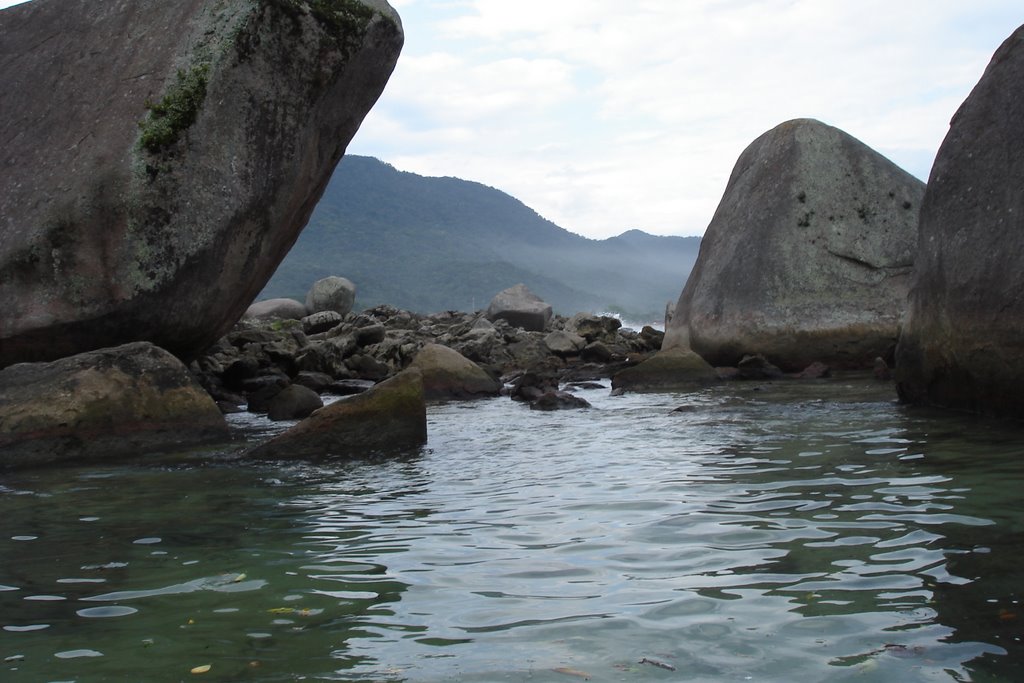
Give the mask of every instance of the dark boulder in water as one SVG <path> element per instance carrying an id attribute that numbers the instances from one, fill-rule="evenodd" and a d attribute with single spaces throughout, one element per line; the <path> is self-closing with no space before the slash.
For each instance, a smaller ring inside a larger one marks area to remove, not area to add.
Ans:
<path id="1" fill-rule="evenodd" d="M 614 375 L 612 382 L 613 389 L 621 391 L 650 392 L 690 391 L 720 381 L 715 369 L 694 352 L 678 348 L 660 351 L 639 364 L 625 369 Z"/>
<path id="2" fill-rule="evenodd" d="M 999 48 L 978 84 L 953 118 L 950 129 L 936 157 L 922 208 L 918 254 L 908 312 L 897 351 L 895 375 L 899 394 L 907 402 L 1013 417 L 1024 418 L 1024 237 L 1024 27 L 1020 28 Z"/>
<path id="3" fill-rule="evenodd" d="M 569 392 L 565 391 L 550 391 L 545 393 L 531 403 L 530 410 L 549 411 L 592 408 L 592 405 L 588 401 Z"/>
<path id="4" fill-rule="evenodd" d="M 293 384 L 278 392 L 268 403 L 268 418 L 274 421 L 304 419 L 323 406 L 323 402 L 318 393 L 304 386 Z"/>
<path id="5" fill-rule="evenodd" d="M 398 17 L 384 0 L 182 0 L 35 0 L 0 12 L 0 137 L 3 141 L 4 168 L 0 184 L 0 367 L 21 361 L 46 360 L 135 340 L 148 340 L 182 357 L 197 355 L 227 331 L 254 299 L 304 227 L 340 157 L 392 73 L 404 38 Z"/>
<path id="6" fill-rule="evenodd" d="M 21 363 L 0 370 L 0 467 L 38 465 L 74 459 L 121 458 L 162 451 L 176 450 L 228 438 L 228 428 L 217 406 L 180 361 L 166 351 L 148 343 L 141 342 L 76 355 L 49 363 Z"/>
<path id="7" fill-rule="evenodd" d="M 294 458 L 340 458 L 369 457 L 398 454 L 419 448 L 427 442 L 426 412 L 422 376 L 418 369 L 409 369 L 363 393 L 326 406 L 290 429 L 268 442 L 249 451 L 248 456 L 259 458 L 289 459 Z"/>

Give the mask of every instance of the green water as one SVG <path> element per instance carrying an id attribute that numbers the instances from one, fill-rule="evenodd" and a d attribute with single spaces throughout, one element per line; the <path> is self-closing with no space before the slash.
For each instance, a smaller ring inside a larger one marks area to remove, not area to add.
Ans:
<path id="1" fill-rule="evenodd" d="M 632 681 L 1024 681 L 1021 550 L 1024 545 L 1024 441 L 1020 427 L 898 407 L 889 386 L 847 379 L 811 384 L 729 385 L 694 394 L 610 397 L 606 389 L 583 392 L 594 410 L 543 414 L 503 399 L 430 408 L 430 445 L 418 456 L 388 463 L 246 464 L 228 452 L 141 463 L 0 473 L 0 680 L 5 681 Z M 237 426 L 250 436 L 268 428 L 242 417 Z"/>

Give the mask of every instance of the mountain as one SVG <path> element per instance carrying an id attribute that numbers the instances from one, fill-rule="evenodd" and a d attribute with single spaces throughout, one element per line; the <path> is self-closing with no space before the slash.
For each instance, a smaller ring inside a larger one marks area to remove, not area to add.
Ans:
<path id="1" fill-rule="evenodd" d="M 661 320 L 666 303 L 677 299 L 698 254 L 700 237 L 657 237 L 634 229 L 608 240 L 590 240 L 560 228 L 508 194 L 481 184 L 454 178 L 426 177 L 398 170 L 372 157 L 344 156 L 307 226 L 259 297 L 302 297 L 315 280 L 331 275 L 342 275 L 357 284 L 357 308 L 386 304 L 424 313 L 452 310 L 474 310 L 485 307 L 497 292 L 522 282 L 561 313 L 615 311 L 631 318 Z"/>

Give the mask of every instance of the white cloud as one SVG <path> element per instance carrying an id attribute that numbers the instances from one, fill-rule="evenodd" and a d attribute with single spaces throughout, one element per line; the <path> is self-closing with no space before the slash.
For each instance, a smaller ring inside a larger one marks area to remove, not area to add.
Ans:
<path id="1" fill-rule="evenodd" d="M 601 238 L 633 227 L 664 234 L 701 234 L 712 216 L 736 157 L 755 137 L 788 118 L 814 117 L 842 128 L 923 178 L 951 117 L 981 75 L 993 51 L 1024 19 L 1018 0 L 862 0 L 855 2 L 811 0 L 448 0 L 390 0 L 402 15 L 407 44 L 388 88 L 350 147 L 350 152 L 378 156 L 400 168 L 426 174 L 459 176 L 504 189 L 568 230 Z"/>
<path id="2" fill-rule="evenodd" d="M 477 180 L 506 190 L 569 230 L 601 238 L 635 227 L 659 233 L 700 234 L 711 218 L 735 159 L 746 145 L 769 128 L 793 117 L 816 117 L 846 130 L 923 177 L 954 112 L 980 76 L 994 49 L 1019 25 L 1024 13 L 1010 0 L 979 0 L 968 5 L 958 0 L 863 0 L 855 4 L 814 0 L 551 0 L 466 0 L 459 2 L 408 0 L 401 2 L 408 43 L 393 81 L 350 148 L 352 152 L 377 155 L 407 170 Z"/>

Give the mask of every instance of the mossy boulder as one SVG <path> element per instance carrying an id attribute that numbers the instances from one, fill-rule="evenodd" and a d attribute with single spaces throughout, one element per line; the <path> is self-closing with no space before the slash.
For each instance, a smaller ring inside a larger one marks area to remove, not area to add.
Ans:
<path id="1" fill-rule="evenodd" d="M 181 362 L 163 349 L 141 342 L 76 355 L 50 363 L 21 363 L 0 370 L 0 467 L 40 465 L 69 460 L 93 460 L 134 457 L 142 453 L 176 450 L 228 438 L 228 428 L 218 408 Z"/>
<path id="2" fill-rule="evenodd" d="M 479 366 L 453 349 L 437 344 L 426 344 L 410 365 L 422 373 L 425 396 L 427 400 L 459 400 L 498 395 L 502 387 L 501 382 L 493 378 Z"/>
<path id="3" fill-rule="evenodd" d="M 247 457 L 283 459 L 306 458 L 342 458 L 373 457 L 400 454 L 415 450 L 425 444 L 427 439 L 426 406 L 423 390 L 423 377 L 418 369 L 409 369 L 361 394 L 330 404 L 270 441 L 249 451 Z"/>
<path id="4" fill-rule="evenodd" d="M 676 348 L 669 350 L 663 350 L 637 365 L 626 368 L 615 375 L 612 379 L 612 388 L 616 390 L 638 392 L 669 392 L 688 391 L 719 382 L 719 377 L 715 370 L 697 354 L 685 349 Z"/>
<path id="5" fill-rule="evenodd" d="M 0 136 L 4 141 L 4 170 L 0 178 L 0 365 L 49 359 L 137 340 L 151 341 L 183 358 L 199 354 L 228 330 L 259 293 L 305 225 L 344 150 L 391 75 L 404 40 L 399 18 L 384 0 L 122 0 L 37 0 L 0 11 Z"/>

